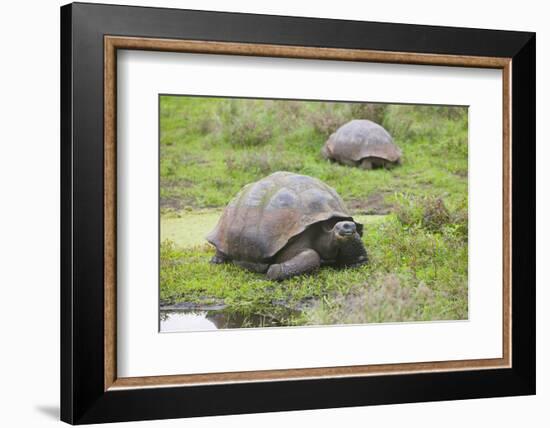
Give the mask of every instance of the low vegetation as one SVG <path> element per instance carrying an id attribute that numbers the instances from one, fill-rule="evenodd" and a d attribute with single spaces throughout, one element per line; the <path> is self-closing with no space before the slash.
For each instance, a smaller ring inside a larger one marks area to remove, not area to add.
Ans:
<path id="1" fill-rule="evenodd" d="M 467 140 L 467 111 L 463 108 L 393 105 L 223 99 L 162 96 L 161 101 L 161 253 L 160 294 L 163 305 L 190 302 L 201 304 L 222 303 L 230 309 L 252 317 L 259 315 L 277 320 L 280 325 L 291 325 L 465 319 L 468 313 L 467 267 L 468 263 L 467 180 L 468 151 Z M 242 186 L 281 169 L 317 177 L 336 189 L 354 216 L 365 224 L 364 240 L 371 262 L 359 268 L 338 270 L 324 267 L 317 273 L 277 283 L 232 265 L 210 265 L 208 261 L 215 250 L 201 238 L 215 223 L 223 208 Z M 352 118 L 369 118 L 385 126 L 404 153 L 403 165 L 394 169 L 365 171 L 328 162 L 318 154 L 327 136 L 339 126 Z"/>

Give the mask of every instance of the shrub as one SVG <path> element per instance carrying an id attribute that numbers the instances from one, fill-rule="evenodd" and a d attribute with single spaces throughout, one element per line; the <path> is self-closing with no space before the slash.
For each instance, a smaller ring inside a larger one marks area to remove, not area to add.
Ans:
<path id="1" fill-rule="evenodd" d="M 342 105 L 338 105 L 337 103 L 319 103 L 318 108 L 310 111 L 308 121 L 317 133 L 326 138 L 332 133 L 336 131 L 339 127 L 347 121 L 348 117 L 342 110 Z"/>
<path id="2" fill-rule="evenodd" d="M 387 105 L 383 104 L 361 103 L 351 103 L 350 106 L 350 110 L 349 114 L 350 120 L 355 119 L 367 119 L 372 121 L 383 126 L 387 109 Z"/>
<path id="3" fill-rule="evenodd" d="M 405 194 L 398 194 L 394 197 L 398 200 L 395 209 L 395 214 L 400 223 L 405 226 L 413 226 L 415 225 L 420 226 L 422 222 L 423 210 L 421 205 L 417 203 L 417 199 L 413 196 Z"/>
<path id="4" fill-rule="evenodd" d="M 446 206 L 442 198 L 433 196 L 419 197 L 408 195 L 396 195 L 398 201 L 395 213 L 398 220 L 404 227 L 419 227 L 431 232 L 444 233 L 467 242 L 468 236 L 468 217 L 467 200 L 461 201 L 451 212 Z"/>
<path id="5" fill-rule="evenodd" d="M 236 147 L 253 147 L 263 145 L 270 141 L 273 135 L 273 124 L 266 108 L 267 102 L 252 100 L 230 100 L 229 102 L 222 104 L 219 111 L 223 124 L 224 137 L 227 142 Z"/>
<path id="6" fill-rule="evenodd" d="M 467 198 L 451 213 L 452 223 L 452 228 L 454 233 L 459 236 L 463 239 L 467 241 L 468 239 L 468 217 Z"/>
<path id="7" fill-rule="evenodd" d="M 423 202 L 423 213 L 422 224 L 427 230 L 436 231 L 440 231 L 442 227 L 452 222 L 451 216 L 442 199 L 438 197 L 426 197 Z"/>
<path id="8" fill-rule="evenodd" d="M 316 132 L 326 138 L 341 126 L 349 121 L 356 119 L 367 119 L 382 125 L 385 119 L 387 106 L 383 104 L 361 103 L 338 103 L 324 102 L 318 104 L 315 109 L 311 110 L 309 114 L 308 120 Z"/>
<path id="9" fill-rule="evenodd" d="M 217 114 L 206 114 L 200 118 L 197 123 L 197 128 L 199 133 L 203 135 L 214 134 L 219 133 L 222 128 L 221 120 Z"/>
<path id="10" fill-rule="evenodd" d="M 433 232 L 437 232 L 441 231 L 443 227 L 453 223 L 453 217 L 445 205 L 442 198 L 433 196 L 419 197 L 404 195 L 398 195 L 399 200 L 396 211 L 396 215 L 401 224 L 408 226 L 417 226 Z"/>
<path id="11" fill-rule="evenodd" d="M 270 105 L 270 109 L 277 122 L 285 128 L 280 131 L 287 132 L 297 128 L 302 124 L 304 117 L 304 106 L 302 101 L 285 100 L 287 101 L 279 101 Z"/>
<path id="12" fill-rule="evenodd" d="M 271 129 L 257 121 L 255 118 L 243 116 L 233 121 L 230 125 L 225 128 L 225 138 L 231 145 L 236 146 L 251 147 L 263 145 L 271 139 L 272 135 Z"/>

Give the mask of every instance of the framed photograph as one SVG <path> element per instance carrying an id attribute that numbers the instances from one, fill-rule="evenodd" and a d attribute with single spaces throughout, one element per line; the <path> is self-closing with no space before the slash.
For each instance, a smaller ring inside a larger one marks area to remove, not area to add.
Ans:
<path id="1" fill-rule="evenodd" d="M 61 250 L 61 420 L 75 424 L 535 394 L 535 37 L 533 33 L 75 3 L 61 7 Z"/>

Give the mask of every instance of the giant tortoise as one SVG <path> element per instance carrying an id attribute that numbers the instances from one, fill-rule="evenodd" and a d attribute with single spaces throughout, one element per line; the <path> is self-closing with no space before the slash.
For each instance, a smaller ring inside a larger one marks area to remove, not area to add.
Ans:
<path id="1" fill-rule="evenodd" d="M 364 169 L 370 169 L 382 167 L 391 167 L 400 163 L 402 153 L 399 147 L 395 145 L 391 136 L 383 127 L 369 120 L 352 120 L 342 126 L 329 137 L 321 151 L 322 156 L 326 159 L 332 160 L 345 165 L 354 166 L 358 166 Z"/>
<path id="2" fill-rule="evenodd" d="M 225 209 L 215 228 L 206 238 L 217 249 L 210 263 L 221 263 L 230 262 L 252 271 L 267 274 L 268 279 L 281 280 L 315 270 L 322 265 L 343 266 L 357 266 L 367 262 L 367 254 L 361 238 L 363 226 L 353 220 L 336 191 L 318 179 L 288 172 L 276 172 L 254 183 L 246 185 L 231 201 Z"/>

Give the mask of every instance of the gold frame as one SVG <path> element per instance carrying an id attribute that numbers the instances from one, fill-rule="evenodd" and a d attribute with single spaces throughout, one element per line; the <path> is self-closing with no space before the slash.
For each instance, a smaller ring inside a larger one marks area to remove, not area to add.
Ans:
<path id="1" fill-rule="evenodd" d="M 203 41 L 109 36 L 104 36 L 104 390 L 135 388 L 266 381 L 317 378 L 355 377 L 360 376 L 505 368 L 511 367 L 511 187 L 512 180 L 511 144 L 511 58 L 488 57 L 390 52 L 362 50 Z M 116 372 L 116 160 L 116 54 L 118 49 L 274 57 L 389 63 L 470 67 L 501 69 L 503 74 L 503 326 L 503 358 L 372 365 L 216 373 L 118 378 Z"/>

